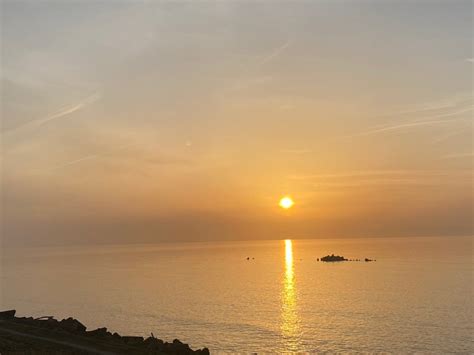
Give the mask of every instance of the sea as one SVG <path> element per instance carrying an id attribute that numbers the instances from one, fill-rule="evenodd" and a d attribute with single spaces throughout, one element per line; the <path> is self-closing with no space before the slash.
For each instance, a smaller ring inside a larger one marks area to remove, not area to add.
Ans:
<path id="1" fill-rule="evenodd" d="M 19 316 L 54 316 L 59 319 L 71 316 L 78 319 L 91 330 L 100 327 L 125 335 L 155 336 L 169 342 L 177 338 L 195 348 L 207 347 L 215 354 L 238 353 L 427 353 L 431 354 L 474 353 L 473 290 L 473 237 L 434 237 L 380 238 L 245 241 L 231 242 L 200 242 L 135 245 L 102 245 L 3 249 L 1 267 L 1 309 L 16 309 Z M 317 260 L 329 254 L 341 255 L 348 259 L 362 260 L 328 263 Z"/>

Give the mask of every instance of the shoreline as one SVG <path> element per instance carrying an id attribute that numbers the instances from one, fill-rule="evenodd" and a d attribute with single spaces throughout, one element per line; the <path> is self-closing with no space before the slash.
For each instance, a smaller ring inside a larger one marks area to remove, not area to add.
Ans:
<path id="1" fill-rule="evenodd" d="M 79 321 L 71 317 L 60 321 L 50 316 L 37 318 L 29 317 L 16 317 L 16 310 L 0 311 L 0 354 L 84 354 L 168 354 L 185 355 L 189 354 L 208 355 L 210 351 L 206 348 L 194 350 L 177 339 L 170 343 L 154 337 L 153 333 L 147 338 L 136 336 L 123 336 L 117 333 L 110 333 L 106 327 L 90 330 Z"/>

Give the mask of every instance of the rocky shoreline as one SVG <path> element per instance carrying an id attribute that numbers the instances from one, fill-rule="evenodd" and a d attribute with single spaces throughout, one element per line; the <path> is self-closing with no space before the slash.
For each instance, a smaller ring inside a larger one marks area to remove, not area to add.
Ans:
<path id="1" fill-rule="evenodd" d="M 73 318 L 64 319 L 60 321 L 49 316 L 37 318 L 29 317 L 16 317 L 16 310 L 0 311 L 0 354 L 84 354 L 162 354 L 185 355 L 191 354 L 208 355 L 210 351 L 206 348 L 194 350 L 187 345 L 176 339 L 169 343 L 157 338 L 152 334 L 146 339 L 139 336 L 122 336 L 116 333 L 111 333 L 105 328 L 100 328 L 90 331 L 79 321 Z"/>

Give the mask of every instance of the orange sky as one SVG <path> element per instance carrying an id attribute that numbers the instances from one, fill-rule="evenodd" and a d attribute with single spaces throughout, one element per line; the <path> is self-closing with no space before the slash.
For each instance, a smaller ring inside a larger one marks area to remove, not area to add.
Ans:
<path id="1" fill-rule="evenodd" d="M 472 233 L 472 4 L 468 1 L 423 4 L 418 2 L 365 2 L 333 3 L 318 1 L 311 3 L 165 3 L 153 2 L 60 4 L 56 2 L 6 2 L 3 7 L 2 209 L 4 242 L 17 244 L 145 242 L 183 240 L 423 235 L 463 235 Z M 286 212 L 277 207 L 281 195 L 293 195 L 295 206 Z"/>

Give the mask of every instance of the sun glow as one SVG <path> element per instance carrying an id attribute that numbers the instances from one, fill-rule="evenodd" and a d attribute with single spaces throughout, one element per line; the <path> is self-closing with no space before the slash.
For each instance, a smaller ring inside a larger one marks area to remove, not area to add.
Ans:
<path id="1" fill-rule="evenodd" d="M 279 204 L 280 207 L 284 209 L 288 209 L 292 207 L 294 204 L 293 199 L 292 201 L 291 197 L 286 196 L 282 198 L 281 197 Z"/>

